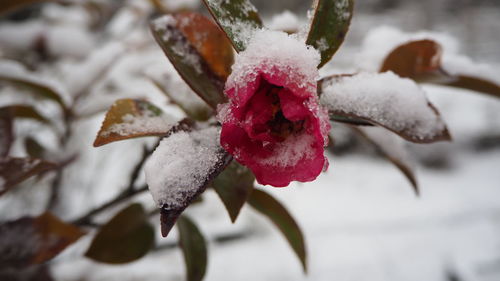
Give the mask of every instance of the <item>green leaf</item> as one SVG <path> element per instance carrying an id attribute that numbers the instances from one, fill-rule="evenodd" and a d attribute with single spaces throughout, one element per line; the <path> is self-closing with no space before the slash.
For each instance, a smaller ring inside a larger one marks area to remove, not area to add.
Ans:
<path id="1" fill-rule="evenodd" d="M 266 216 L 276 225 L 286 238 L 292 248 L 301 262 L 304 271 L 307 272 L 307 268 L 306 247 L 304 238 L 300 228 L 284 206 L 269 194 L 261 190 L 254 189 L 248 201 L 251 206 Z"/>
<path id="2" fill-rule="evenodd" d="M 262 28 L 263 25 L 256 8 L 251 3 L 249 0 L 204 0 L 204 2 L 211 14 L 219 25 L 225 32 L 235 48 L 239 52 L 245 50 L 247 44 L 252 34 L 252 30 L 256 30 Z"/>
<path id="3" fill-rule="evenodd" d="M 11 188 L 33 176 L 47 171 L 56 169 L 58 167 L 56 164 L 39 159 L 33 158 L 15 158 L 8 157 L 0 159 L 0 175 L 2 175 L 3 181 L 0 182 L 0 195 L 2 195 L 6 192 Z"/>
<path id="4" fill-rule="evenodd" d="M 184 215 L 179 218 L 177 224 L 179 235 L 179 241 L 183 254 L 186 266 L 187 276 L 187 281 L 198 281 L 202 280 L 206 272 L 207 264 L 207 249 L 205 240 L 199 229 L 190 218 Z"/>
<path id="5" fill-rule="evenodd" d="M 29 79 L 25 79 L 18 77 L 11 76 L 0 74 L 0 82 L 2 82 L 14 85 L 14 86 L 27 89 L 29 92 L 37 96 L 52 100 L 59 104 L 61 108 L 66 109 L 66 107 L 62 99 L 60 94 L 54 89 L 50 86 L 41 82 L 35 80 Z"/>
<path id="6" fill-rule="evenodd" d="M 313 8 L 314 13 L 306 44 L 314 47 L 321 53 L 321 61 L 318 67 L 322 66 L 330 60 L 341 45 L 348 31 L 353 12 L 354 0 L 315 0 Z"/>
<path id="7" fill-rule="evenodd" d="M 32 158 L 43 158 L 45 155 L 46 149 L 41 145 L 40 145 L 38 141 L 32 137 L 27 137 L 24 142 L 26 153 Z"/>
<path id="8" fill-rule="evenodd" d="M 166 114 L 159 108 L 152 104 L 146 101 L 137 99 L 120 99 L 115 102 L 108 111 L 95 140 L 93 145 L 96 147 L 113 142 L 133 138 L 148 136 L 162 136 L 168 133 L 174 123 L 173 117 Z"/>
<path id="9" fill-rule="evenodd" d="M 214 24 L 206 18 L 201 19 L 200 16 L 195 17 L 196 20 L 191 21 L 192 17 L 185 14 L 177 14 L 162 17 L 152 22 L 151 29 L 153 36 L 179 74 L 192 89 L 197 94 L 209 105 L 215 109 L 218 104 L 225 102 L 225 98 L 223 93 L 225 80 L 224 74 L 226 70 L 224 66 L 227 62 L 222 59 L 223 56 L 215 55 L 208 50 L 205 50 L 193 39 L 197 37 L 213 36 L 217 33 L 213 29 L 208 29 L 209 26 Z M 196 34 L 189 32 L 188 28 L 183 24 L 192 25 L 201 21 L 206 28 L 199 28 Z M 215 49 L 220 48 L 225 45 L 221 42 L 218 48 L 216 43 L 211 44 Z M 223 67 L 215 67 L 218 65 Z"/>
<path id="10" fill-rule="evenodd" d="M 252 172 L 248 169 L 235 161 L 231 161 L 233 162 L 213 181 L 212 186 L 223 202 L 230 216 L 232 222 L 235 222 L 241 209 L 252 191 L 255 178 Z"/>
<path id="11" fill-rule="evenodd" d="M 112 264 L 119 264 L 131 262 L 141 258 L 155 245 L 154 233 L 154 229 L 148 221 L 148 217 L 143 207 L 139 203 L 134 203 L 122 210 L 107 223 L 101 227 L 99 231 L 94 238 L 85 256 L 100 262 Z"/>

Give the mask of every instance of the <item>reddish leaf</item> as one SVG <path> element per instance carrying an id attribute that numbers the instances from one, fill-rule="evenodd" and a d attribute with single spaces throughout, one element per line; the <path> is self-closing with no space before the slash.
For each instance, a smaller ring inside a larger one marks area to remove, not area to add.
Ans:
<path id="1" fill-rule="evenodd" d="M 24 217 L 17 220 L 4 223 L 0 227 L 0 252 L 4 253 L 0 256 L 0 264 L 4 267 L 24 267 L 33 264 L 38 264 L 43 263 L 53 258 L 70 245 L 78 240 L 85 233 L 75 226 L 65 223 L 49 213 L 45 213 L 37 217 Z"/>
<path id="2" fill-rule="evenodd" d="M 433 40 L 419 40 L 418 41 L 414 41 L 401 45 L 392 51 L 386 58 L 380 70 L 380 72 L 392 71 L 402 77 L 408 77 L 416 79 L 433 74 L 440 71 L 442 50 L 441 46 Z"/>
<path id="3" fill-rule="evenodd" d="M 14 186 L 31 177 L 38 174 L 51 170 L 55 169 L 58 167 L 56 164 L 44 161 L 44 160 L 33 158 L 12 158 L 8 157 L 6 158 L 0 159 L 0 195 L 2 195 Z"/>
<path id="4" fill-rule="evenodd" d="M 233 223 L 235 222 L 242 207 L 252 192 L 255 178 L 251 171 L 247 168 L 234 161 L 213 181 L 212 186 L 221 199 L 227 210 Z"/>
<path id="5" fill-rule="evenodd" d="M 166 134 L 173 126 L 173 118 L 164 113 L 158 108 L 147 101 L 134 99 L 121 99 L 116 101 L 108 111 L 100 129 L 94 142 L 95 147 L 101 146 L 108 143 L 127 139 L 148 136 L 161 136 Z"/>
<path id="6" fill-rule="evenodd" d="M 235 49 L 239 52 L 243 51 L 245 49 L 252 32 L 252 28 L 254 30 L 261 29 L 263 25 L 256 8 L 251 3 L 249 0 L 234 0 L 220 1 L 204 0 L 204 2 L 213 17 L 219 25 L 225 32 L 227 36 L 231 41 Z"/>
<path id="7" fill-rule="evenodd" d="M 225 98 L 223 92 L 225 77 L 229 72 L 229 67 L 232 62 L 232 55 L 229 55 L 229 50 L 226 41 L 216 42 L 212 41 L 212 38 L 222 38 L 220 32 L 212 22 L 200 15 L 189 13 L 166 15 L 154 21 L 151 25 L 151 30 L 155 39 L 180 75 L 193 90 L 197 94 L 209 105 L 213 108 L 216 108 L 217 104 L 225 102 Z M 206 46 L 201 46 L 201 44 L 206 44 Z"/>
<path id="8" fill-rule="evenodd" d="M 94 238 L 85 256 L 100 262 L 114 264 L 119 264 L 131 262 L 141 258 L 155 245 L 154 232 L 154 228 L 149 224 L 147 215 L 143 207 L 139 204 L 135 203 L 123 209 L 104 225 L 100 229 Z"/>
<path id="9" fill-rule="evenodd" d="M 307 262 L 305 241 L 301 230 L 293 218 L 282 204 L 280 203 L 269 194 L 259 189 L 254 189 L 248 201 L 251 206 L 266 216 L 278 227 L 285 237 L 297 256 L 300 260 L 304 271 L 307 271 Z"/>
<path id="10" fill-rule="evenodd" d="M 321 53 L 321 61 L 318 67 L 322 66 L 328 62 L 339 48 L 345 37 L 349 28 L 353 12 L 354 0 L 314 0 L 314 13 L 306 44 L 313 46 Z"/>
<path id="11" fill-rule="evenodd" d="M 187 281 L 198 281 L 202 280 L 205 274 L 207 265 L 207 259 L 208 259 L 206 242 L 201 232 L 191 219 L 184 215 L 179 218 L 177 225 L 179 232 L 179 243 L 182 250 L 186 266 L 187 276 Z"/>

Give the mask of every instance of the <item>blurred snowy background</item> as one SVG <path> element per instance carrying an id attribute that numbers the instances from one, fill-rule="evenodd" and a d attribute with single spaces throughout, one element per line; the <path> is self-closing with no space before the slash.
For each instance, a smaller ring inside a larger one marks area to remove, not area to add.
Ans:
<path id="1" fill-rule="evenodd" d="M 298 262 L 279 232 L 265 219 L 246 207 L 235 225 L 231 225 L 223 206 L 212 191 L 207 191 L 204 202 L 188 209 L 209 239 L 209 266 L 206 280 L 251 280 L 422 281 L 492 281 L 500 279 L 500 100 L 474 92 L 424 84 L 431 101 L 439 108 L 454 138 L 454 142 L 425 145 L 407 144 L 415 162 L 421 197 L 415 197 L 410 185 L 398 170 L 376 154 L 368 144 L 354 138 L 344 126 L 334 127 L 335 146 L 330 156 L 330 169 L 313 183 L 295 184 L 283 189 L 264 188 L 286 205 L 304 231 L 308 248 L 309 273 L 304 275 Z M 114 196 L 128 182 L 128 173 L 141 155 L 143 144 L 152 145 L 153 140 L 137 140 L 120 142 L 93 149 L 92 143 L 106 109 L 115 99 L 127 97 L 145 97 L 180 118 L 181 113 L 169 106 L 166 98 L 151 82 L 147 75 L 162 75 L 182 91 L 186 90 L 159 48 L 151 38 L 146 24 L 151 5 L 146 0 L 110 1 L 125 4 L 106 22 L 95 22 L 87 10 L 78 5 L 42 4 L 0 19 L 0 56 L 18 60 L 38 75 L 64 89 L 68 101 L 90 85 L 89 95 L 79 101 L 79 115 L 87 117 L 76 123 L 72 136 L 65 148 L 58 147 L 52 133 L 32 122 L 20 121 L 15 131 L 20 138 L 36 135 L 38 142 L 67 156 L 78 150 L 81 157 L 63 173 L 62 196 L 53 210 L 64 219 L 71 219 Z M 352 71 L 367 63 L 365 53 L 375 47 L 363 42 L 371 32 L 387 32 L 394 28 L 407 32 L 426 30 L 443 33 L 449 47 L 478 61 L 492 65 L 497 71 L 494 75 L 500 80 L 500 1 L 496 0 L 359 0 L 347 40 L 325 71 Z M 121 266 L 98 264 L 80 256 L 90 241 L 84 239 L 67 250 L 53 262 L 52 272 L 60 280 L 184 280 L 184 266 L 179 249 L 168 246 L 177 239 L 175 232 L 166 239 L 157 238 L 165 247 L 136 262 Z M 42 212 L 47 199 L 48 179 L 35 188 L 28 183 L 0 199 L 0 219 L 5 220 Z M 253 0 L 270 24 L 274 14 L 290 10 L 303 21 L 310 2 L 301 0 L 274 1 Z M 50 103 L 36 101 L 12 88 L 2 87 L 0 91 L 0 106 L 16 102 L 31 103 L 48 116 L 58 117 L 59 111 Z M 197 0 L 164 0 L 166 6 L 175 9 L 181 6 L 204 9 Z M 136 199 L 153 208 L 151 196 L 145 193 Z M 21 156 L 24 152 L 21 143 L 16 143 L 11 154 Z M 95 31 L 100 24 L 105 26 L 104 31 Z"/>

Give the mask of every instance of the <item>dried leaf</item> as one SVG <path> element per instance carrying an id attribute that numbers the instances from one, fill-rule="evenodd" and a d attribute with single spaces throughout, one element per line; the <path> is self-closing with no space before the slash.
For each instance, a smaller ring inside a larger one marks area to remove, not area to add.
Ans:
<path id="1" fill-rule="evenodd" d="M 249 0 L 228 0 L 224 1 L 204 0 L 204 2 L 211 14 L 218 24 L 225 32 L 227 36 L 231 41 L 235 49 L 239 52 L 243 51 L 252 35 L 252 31 L 262 28 L 263 25 L 256 8 L 251 3 Z"/>
<path id="2" fill-rule="evenodd" d="M 419 40 L 417 41 L 412 41 L 399 46 L 390 53 L 386 58 L 380 70 L 380 72 L 392 71 L 401 77 L 409 77 L 417 80 L 423 76 L 436 75 L 436 72 L 440 72 L 442 50 L 441 46 L 433 40 Z"/>
<path id="3" fill-rule="evenodd" d="M 251 206 L 266 216 L 278 227 L 285 237 L 299 259 L 305 272 L 307 271 L 307 262 L 305 241 L 301 230 L 293 218 L 282 204 L 280 203 L 269 194 L 259 189 L 254 189 L 248 201 Z"/>
<path id="4" fill-rule="evenodd" d="M 16 268 L 23 267 L 33 264 L 38 264 L 43 263 L 53 258 L 70 245 L 77 241 L 85 232 L 73 225 L 65 223 L 49 213 L 45 213 L 37 217 L 25 217 L 12 221 L 4 223 L 0 225 L 0 251 L 3 255 L 0 255 L 0 264 L 4 267 L 12 267 Z"/>
<path id="5" fill-rule="evenodd" d="M 445 124 L 436 108 L 428 101 L 425 94 L 419 86 L 411 80 L 401 78 L 391 73 L 374 74 L 366 73 L 361 73 L 356 75 L 333 76 L 327 77 L 319 81 L 321 94 L 320 99 L 323 106 L 329 110 L 329 114 L 338 120 L 339 117 L 355 121 L 345 123 L 365 125 L 364 122 L 383 127 L 397 134 L 408 141 L 418 143 L 430 143 L 440 141 L 450 141 L 451 137 Z M 411 102 L 406 100 L 411 98 Z"/>
<path id="6" fill-rule="evenodd" d="M 212 186 L 221 199 L 227 210 L 233 223 L 235 222 L 241 209 L 248 198 L 253 189 L 255 177 L 249 169 L 234 161 L 213 181 Z"/>
<path id="7" fill-rule="evenodd" d="M 193 90 L 197 94 L 209 105 L 215 109 L 217 105 L 226 101 L 223 93 L 225 77 L 219 75 L 217 71 L 224 74 L 228 61 L 226 58 L 226 48 L 223 43 L 219 46 L 211 42 L 211 48 L 198 50 L 191 40 L 195 40 L 196 36 L 212 36 L 215 32 L 213 28 L 207 28 L 200 30 L 195 35 L 194 30 L 202 21 L 208 26 L 213 23 L 206 19 L 200 21 L 200 16 L 196 16 L 196 26 L 191 26 L 190 21 L 186 20 L 189 14 L 179 14 L 177 15 L 167 15 L 155 20 L 151 25 L 151 30 L 153 35 L 157 42 L 180 75 Z"/>
<path id="8" fill-rule="evenodd" d="M 382 153 L 384 157 L 397 167 L 402 172 L 412 185 L 416 195 L 419 195 L 419 190 L 416 178 L 412 168 L 412 164 L 410 156 L 405 147 L 403 141 L 395 136 L 381 130 L 381 128 L 372 127 L 368 128 L 364 127 L 351 127 L 374 146 L 376 147 L 378 151 Z"/>
<path id="9" fill-rule="evenodd" d="M 39 159 L 33 158 L 14 158 L 8 157 L 0 159 L 0 195 L 2 195 L 6 192 L 11 188 L 25 180 L 35 175 L 51 170 L 56 169 L 59 165 Z"/>
<path id="10" fill-rule="evenodd" d="M 321 55 L 321 61 L 318 67 L 322 66 L 328 62 L 339 48 L 343 41 L 348 31 L 353 12 L 354 0 L 314 0 L 314 13 L 306 44 L 311 45 L 319 51 Z"/>
<path id="11" fill-rule="evenodd" d="M 155 244 L 154 233 L 154 229 L 148 221 L 148 217 L 142 205 L 135 203 L 130 205 L 122 210 L 103 226 L 98 231 L 85 255 L 87 257 L 100 262 L 112 264 L 119 264 L 131 262 L 141 258 L 149 252 Z"/>
<path id="12" fill-rule="evenodd" d="M 207 254 L 207 248 L 205 240 L 199 229 L 190 218 L 184 215 L 178 219 L 177 225 L 179 232 L 179 243 L 182 250 L 186 266 L 187 276 L 187 281 L 198 281 L 202 280 L 206 272 L 208 255 Z"/>
<path id="13" fill-rule="evenodd" d="M 166 114 L 160 109 L 147 101 L 134 99 L 121 99 L 116 101 L 108 111 L 100 129 L 94 142 L 95 147 L 101 146 L 108 143 L 127 139 L 148 136 L 163 136 L 171 129 L 174 123 L 173 118 Z"/>

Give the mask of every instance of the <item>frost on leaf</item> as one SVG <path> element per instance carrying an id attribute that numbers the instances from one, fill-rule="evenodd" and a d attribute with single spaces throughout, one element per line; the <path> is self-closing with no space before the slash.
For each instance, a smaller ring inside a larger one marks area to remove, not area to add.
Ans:
<path id="1" fill-rule="evenodd" d="M 146 164 L 145 169 L 147 184 L 155 202 L 162 211 L 162 235 L 166 236 L 174 224 L 180 214 L 200 193 L 204 191 L 208 183 L 216 177 L 229 162 L 231 158 L 219 145 L 220 129 L 216 127 L 211 127 L 190 132 L 180 131 L 172 134 L 162 140 Z"/>
<path id="2" fill-rule="evenodd" d="M 166 15 L 154 20 L 151 24 L 151 30 L 155 39 L 179 74 L 184 80 L 193 90 L 197 94 L 209 105 L 214 108 L 220 103 L 224 101 L 223 91 L 225 79 L 229 73 L 233 58 L 232 49 L 223 34 L 214 23 L 201 15 L 193 13 L 181 13 L 183 14 Z"/>
<path id="3" fill-rule="evenodd" d="M 256 8 L 251 4 L 249 0 L 204 0 L 204 2 L 219 25 L 226 33 L 229 39 L 232 41 L 233 45 L 237 51 L 243 51 L 255 32 L 256 31 L 262 28 L 262 21 L 260 18 Z"/>
<path id="4" fill-rule="evenodd" d="M 29 158 L 12 158 L 9 157 L 0 159 L 0 196 L 6 192 L 11 188 L 25 180 L 35 175 L 51 170 L 55 169 L 58 167 L 56 164 L 39 159 Z"/>
<path id="5" fill-rule="evenodd" d="M 412 80 L 398 77 L 392 72 L 380 73 L 382 74 L 362 73 L 350 76 L 327 78 L 320 81 L 322 92 L 320 102 L 329 110 L 330 114 L 361 119 L 392 131 L 409 141 L 419 143 L 427 143 L 451 139 L 445 124 L 434 107 L 430 104 L 421 88 Z"/>
<path id="6" fill-rule="evenodd" d="M 93 146 L 100 146 L 112 142 L 127 139 L 146 136 L 160 136 L 164 135 L 171 129 L 175 122 L 172 117 L 164 113 L 160 109 L 148 102 L 143 100 L 127 99 L 122 99 L 116 101 L 108 111 Z"/>

